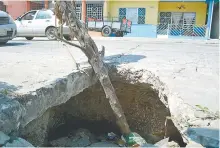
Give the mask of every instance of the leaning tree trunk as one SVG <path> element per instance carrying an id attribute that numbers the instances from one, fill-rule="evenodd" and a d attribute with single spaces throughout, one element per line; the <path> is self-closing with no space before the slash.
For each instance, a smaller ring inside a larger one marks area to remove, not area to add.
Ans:
<path id="1" fill-rule="evenodd" d="M 62 19 L 64 20 L 62 21 L 67 23 L 70 29 L 71 35 L 77 38 L 81 46 L 82 47 L 79 47 L 87 57 L 88 61 L 91 65 L 101 84 L 104 90 L 104 91 L 116 118 L 116 122 L 119 127 L 120 130 L 123 135 L 127 135 L 131 133 L 130 129 L 123 111 L 115 92 L 114 88 L 110 80 L 107 69 L 104 65 L 103 61 L 98 51 L 98 49 L 94 41 L 93 41 L 84 25 L 78 19 L 76 13 L 76 9 L 75 2 L 73 1 L 58 1 L 57 0 L 55 9 L 56 11 L 55 13 L 58 18 L 58 19 Z"/>

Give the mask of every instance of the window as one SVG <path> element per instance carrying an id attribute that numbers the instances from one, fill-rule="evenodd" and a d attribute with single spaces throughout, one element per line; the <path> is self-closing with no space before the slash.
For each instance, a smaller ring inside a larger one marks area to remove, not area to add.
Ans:
<path id="1" fill-rule="evenodd" d="M 119 21 L 120 21 L 124 18 L 126 18 L 126 8 L 119 8 Z"/>
<path id="2" fill-rule="evenodd" d="M 195 24 L 196 14 L 197 13 L 181 12 L 160 12 L 159 23 L 162 24 L 173 24 L 178 25 Z"/>
<path id="3" fill-rule="evenodd" d="M 46 11 L 39 11 L 37 14 L 36 19 L 51 19 L 52 17 L 52 12 Z"/>
<path id="4" fill-rule="evenodd" d="M 146 11 L 145 8 L 119 8 L 119 21 L 120 21 L 124 18 L 128 19 L 128 20 L 132 21 L 133 24 L 145 24 Z"/>
<path id="5" fill-rule="evenodd" d="M 94 18 L 98 20 L 103 20 L 103 4 L 87 4 L 87 17 L 90 18 Z"/>
<path id="6" fill-rule="evenodd" d="M 169 34 L 173 35 L 177 35 L 190 36 L 194 35 L 194 29 L 196 17 L 196 13 L 192 12 L 193 13 L 187 12 L 160 12 L 159 15 L 159 22 L 158 29 L 157 29 L 160 34 L 167 34 L 167 29 L 169 29 Z"/>
<path id="7" fill-rule="evenodd" d="M 22 17 L 22 20 L 33 20 L 34 17 L 36 13 L 36 11 L 33 11 L 29 12 Z"/>
<path id="8" fill-rule="evenodd" d="M 146 13 L 145 8 L 138 8 L 138 24 L 145 24 L 145 19 Z"/>
<path id="9" fill-rule="evenodd" d="M 36 1 L 30 1 L 30 4 L 31 10 L 39 10 L 44 8 L 44 4 L 43 1 L 38 1 L 34 0 Z"/>
<path id="10" fill-rule="evenodd" d="M 79 20 L 81 20 L 81 4 L 76 4 L 76 13 Z"/>

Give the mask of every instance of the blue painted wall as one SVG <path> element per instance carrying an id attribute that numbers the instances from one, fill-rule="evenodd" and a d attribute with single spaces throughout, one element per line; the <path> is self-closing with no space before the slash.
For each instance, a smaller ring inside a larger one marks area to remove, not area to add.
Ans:
<path id="1" fill-rule="evenodd" d="M 131 32 L 132 33 L 129 33 L 123 37 L 141 37 L 156 38 L 157 36 L 156 32 L 157 33 L 156 29 L 157 29 L 156 25 L 139 24 L 138 24 L 136 25 L 132 25 Z"/>

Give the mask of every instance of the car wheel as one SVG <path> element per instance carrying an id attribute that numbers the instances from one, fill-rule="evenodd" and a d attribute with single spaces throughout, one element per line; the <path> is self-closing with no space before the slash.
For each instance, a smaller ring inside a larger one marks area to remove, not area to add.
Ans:
<path id="1" fill-rule="evenodd" d="M 9 41 L 0 41 L 0 45 L 3 45 L 7 43 Z"/>
<path id="2" fill-rule="evenodd" d="M 56 38 L 53 33 L 54 31 L 55 33 L 56 29 L 55 27 L 50 27 L 46 29 L 46 35 L 49 40 L 56 40 Z"/>
<path id="3" fill-rule="evenodd" d="M 35 37 L 24 37 L 28 40 L 31 40 Z"/>
<path id="4" fill-rule="evenodd" d="M 71 37 L 69 36 L 64 36 L 64 38 L 68 41 L 72 40 L 71 39 Z"/>
<path id="5" fill-rule="evenodd" d="M 110 36 L 112 32 L 112 28 L 109 26 L 104 26 L 102 29 L 101 34 L 102 32 L 102 36 L 106 37 Z"/>

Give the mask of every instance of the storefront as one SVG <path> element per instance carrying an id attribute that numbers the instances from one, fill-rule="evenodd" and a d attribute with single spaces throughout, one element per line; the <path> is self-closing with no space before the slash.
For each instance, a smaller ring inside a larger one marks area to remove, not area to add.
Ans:
<path id="1" fill-rule="evenodd" d="M 206 22 L 207 6 L 206 2 L 160 2 L 159 5 L 157 33 L 158 38 L 159 37 L 179 37 L 177 36 L 186 37 L 205 37 L 206 35 Z"/>
<path id="2" fill-rule="evenodd" d="M 156 36 L 156 28 L 158 15 L 158 8 L 159 0 L 151 1 L 130 1 L 120 0 L 116 1 L 112 0 L 107 2 L 107 6 L 104 7 L 107 8 L 106 14 L 111 18 L 114 18 L 119 21 L 123 18 L 125 18 L 133 22 L 132 23 L 131 33 L 128 34 L 124 37 L 146 37 L 155 38 Z"/>

